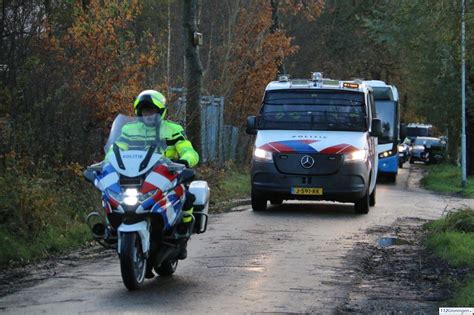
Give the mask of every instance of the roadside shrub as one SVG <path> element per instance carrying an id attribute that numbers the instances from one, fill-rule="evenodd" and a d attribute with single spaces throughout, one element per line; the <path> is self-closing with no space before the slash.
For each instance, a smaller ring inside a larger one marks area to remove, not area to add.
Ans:
<path id="1" fill-rule="evenodd" d="M 0 175 L 0 270 L 12 264 L 23 263 L 80 245 L 90 238 L 90 234 L 84 222 L 85 214 L 100 206 L 100 197 L 89 184 L 83 181 L 78 165 L 69 165 L 59 169 L 42 171 L 38 174 L 33 175 L 10 168 L 5 174 Z"/>
<path id="2" fill-rule="evenodd" d="M 474 233 L 474 209 L 465 208 L 449 212 L 446 217 L 440 220 L 432 222 L 427 226 L 435 232 L 447 232 L 451 231 L 455 232 Z"/>

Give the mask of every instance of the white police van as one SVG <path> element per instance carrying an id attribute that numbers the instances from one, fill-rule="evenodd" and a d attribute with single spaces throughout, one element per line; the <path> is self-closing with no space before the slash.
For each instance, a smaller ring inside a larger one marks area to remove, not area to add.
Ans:
<path id="1" fill-rule="evenodd" d="M 252 200 L 252 209 L 257 211 L 266 209 L 268 200 L 272 204 L 281 204 L 283 200 L 297 199 L 310 200 L 326 200 L 355 203 L 355 213 L 368 213 L 369 207 L 375 205 L 376 182 L 378 163 L 378 157 L 376 153 L 377 139 L 382 133 L 381 121 L 375 117 L 375 105 L 371 88 L 360 81 L 342 81 L 323 78 L 320 72 L 315 72 L 310 80 L 290 80 L 285 75 L 267 85 L 259 115 L 247 117 L 247 134 L 256 134 L 256 138 L 251 170 Z"/>

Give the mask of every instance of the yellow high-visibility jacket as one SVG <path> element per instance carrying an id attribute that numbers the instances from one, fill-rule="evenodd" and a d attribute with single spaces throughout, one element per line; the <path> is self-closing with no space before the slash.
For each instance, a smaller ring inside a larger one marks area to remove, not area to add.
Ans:
<path id="1" fill-rule="evenodd" d="M 190 141 L 186 137 L 183 128 L 179 124 L 166 120 L 162 120 L 160 128 L 160 138 L 165 139 L 166 140 L 167 148 L 163 155 L 170 159 L 180 159 L 188 162 L 189 167 L 193 167 L 199 163 L 199 155 L 194 149 Z M 116 143 L 122 150 L 127 150 L 131 146 L 147 147 L 156 141 L 156 127 L 147 125 L 139 121 L 126 124 L 122 127 L 121 134 Z"/>

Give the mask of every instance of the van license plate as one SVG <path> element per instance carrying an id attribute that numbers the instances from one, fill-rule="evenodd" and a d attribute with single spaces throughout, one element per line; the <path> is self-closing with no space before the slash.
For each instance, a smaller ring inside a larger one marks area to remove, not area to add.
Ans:
<path id="1" fill-rule="evenodd" d="M 321 188 L 308 188 L 294 187 L 291 189 L 291 193 L 295 195 L 323 195 L 323 189 Z"/>

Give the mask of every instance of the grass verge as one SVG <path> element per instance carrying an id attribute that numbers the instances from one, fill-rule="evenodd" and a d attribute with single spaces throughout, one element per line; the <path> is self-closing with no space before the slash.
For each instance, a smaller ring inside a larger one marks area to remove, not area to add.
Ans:
<path id="1" fill-rule="evenodd" d="M 439 164 L 437 165 L 432 165 L 426 166 L 428 173 L 421 181 L 422 185 L 427 189 L 432 190 L 438 192 L 455 194 L 459 194 L 464 197 L 474 198 L 474 179 L 468 178 L 465 189 L 463 189 L 461 185 L 461 175 L 460 168 L 457 166 L 449 164 Z"/>
<path id="2" fill-rule="evenodd" d="M 219 168 L 213 167 L 201 167 L 198 171 L 202 178 L 208 181 L 211 192 L 210 207 L 210 212 L 217 213 L 226 211 L 233 206 L 233 200 L 249 198 L 251 189 L 249 172 L 246 168 L 238 166 L 232 163 L 228 163 L 223 167 Z"/>
<path id="3" fill-rule="evenodd" d="M 456 268 L 468 268 L 468 275 L 463 283 L 458 284 L 453 295 L 452 299 L 448 301 L 448 306 L 469 307 L 474 307 L 474 213 L 474 209 L 461 209 L 457 211 L 451 212 L 445 217 L 439 220 L 434 221 L 426 225 L 429 231 L 429 235 L 426 242 L 427 247 L 437 255 L 445 260 L 452 266 Z"/>
<path id="4" fill-rule="evenodd" d="M 84 222 L 85 215 L 92 210 L 100 206 L 100 198 L 95 195 L 94 189 L 83 180 L 77 165 L 73 165 L 60 170 L 51 170 L 33 175 L 12 170 L 0 176 L 0 270 L 9 267 L 26 264 L 79 246 L 90 239 L 90 233 Z"/>

